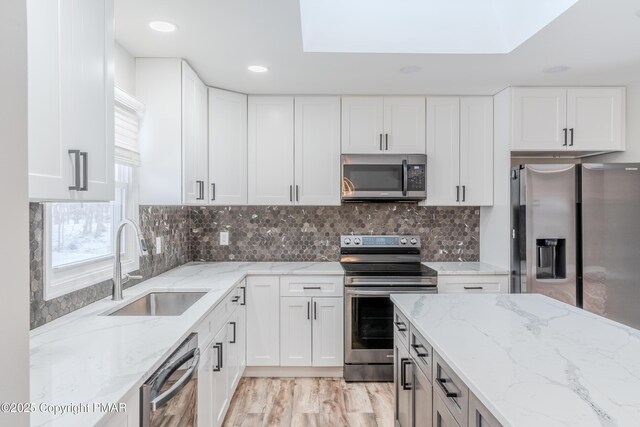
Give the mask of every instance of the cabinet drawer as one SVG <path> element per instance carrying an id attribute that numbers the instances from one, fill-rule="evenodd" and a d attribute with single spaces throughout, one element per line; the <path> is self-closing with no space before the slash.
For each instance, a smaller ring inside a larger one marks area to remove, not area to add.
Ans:
<path id="1" fill-rule="evenodd" d="M 437 353 L 433 353 L 433 382 L 435 391 L 433 395 L 438 395 L 460 425 L 467 426 L 468 422 L 468 388 L 464 383 L 443 360 Z"/>
<path id="2" fill-rule="evenodd" d="M 409 351 L 417 366 L 422 370 L 429 382 L 432 382 L 433 361 L 432 356 L 433 351 L 431 346 L 425 338 L 411 325 L 410 327 L 409 344 Z"/>
<path id="3" fill-rule="evenodd" d="M 280 279 L 280 296 L 343 296 L 343 276 L 282 276 Z"/>
<path id="4" fill-rule="evenodd" d="M 433 427 L 460 427 L 459 423 L 447 408 L 440 396 L 434 393 L 433 398 Z"/>
<path id="5" fill-rule="evenodd" d="M 469 393 L 469 427 L 502 427 L 502 424 L 498 422 L 496 418 L 492 415 L 473 393 Z"/>
<path id="6" fill-rule="evenodd" d="M 394 332 L 404 347 L 409 348 L 409 331 L 410 325 L 406 317 L 398 310 L 394 308 Z"/>
<path id="7" fill-rule="evenodd" d="M 438 279 L 438 293 L 508 293 L 508 275 L 461 275 L 459 276 L 440 276 Z"/>

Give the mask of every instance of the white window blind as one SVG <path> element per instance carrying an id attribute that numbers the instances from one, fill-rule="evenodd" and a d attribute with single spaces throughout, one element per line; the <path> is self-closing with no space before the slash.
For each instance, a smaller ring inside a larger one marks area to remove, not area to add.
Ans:
<path id="1" fill-rule="evenodd" d="M 138 139 L 139 123 L 144 113 L 145 106 L 137 100 L 118 88 L 115 88 L 115 108 L 114 115 L 115 137 L 115 156 L 116 162 L 139 167 L 141 163 L 139 150 Z"/>

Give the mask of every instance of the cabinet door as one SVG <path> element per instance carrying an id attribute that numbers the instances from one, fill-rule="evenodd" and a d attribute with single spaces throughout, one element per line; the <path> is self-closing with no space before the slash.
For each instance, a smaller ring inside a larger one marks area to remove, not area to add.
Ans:
<path id="1" fill-rule="evenodd" d="M 316 367 L 331 366 L 343 366 L 344 340 L 343 335 L 344 331 L 343 316 L 344 307 L 342 298 L 312 298 L 312 312 L 313 324 L 312 333 L 313 337 L 312 346 L 313 352 L 312 361 L 312 365 Z"/>
<path id="2" fill-rule="evenodd" d="M 182 61 L 182 147 L 183 159 L 182 168 L 183 204 L 205 204 L 208 198 L 207 179 L 208 162 L 207 157 L 207 88 L 188 64 Z"/>
<path id="3" fill-rule="evenodd" d="M 312 303 L 311 298 L 301 297 L 282 297 L 280 303 L 280 356 L 280 366 L 311 366 L 312 346 L 311 332 L 312 332 L 311 322 L 312 310 L 311 305 Z"/>
<path id="4" fill-rule="evenodd" d="M 288 205 L 293 204 L 294 166 L 294 106 L 292 97 L 261 97 L 249 97 L 248 102 L 248 201 L 249 205 Z"/>
<path id="5" fill-rule="evenodd" d="M 470 97 L 460 99 L 460 178 L 461 194 L 460 199 L 462 205 L 477 206 L 491 206 L 493 202 L 493 99 L 489 97 Z"/>
<path id="6" fill-rule="evenodd" d="M 421 97 L 384 97 L 384 151 L 388 153 L 409 154 L 425 154 L 426 149 L 425 132 L 425 98 Z"/>
<path id="7" fill-rule="evenodd" d="M 566 113 L 566 89 L 558 88 L 515 88 L 513 94 L 513 126 L 512 149 L 518 151 L 557 151 L 566 149 L 564 128 L 567 128 Z"/>
<path id="8" fill-rule="evenodd" d="M 342 97 L 342 153 L 349 154 L 359 154 L 382 153 L 384 149 L 383 142 L 384 127 L 383 118 L 384 110 L 382 97 Z"/>
<path id="9" fill-rule="evenodd" d="M 433 399 L 433 426 L 436 427 L 461 427 L 447 408 L 442 400 L 438 395 L 434 394 Z"/>
<path id="10" fill-rule="evenodd" d="M 240 205 L 247 204 L 247 96 L 242 94 L 209 88 L 209 203 L 217 205 Z"/>
<path id="11" fill-rule="evenodd" d="M 569 130 L 569 150 L 589 151 L 610 150 L 624 150 L 625 146 L 624 141 L 624 88 L 576 88 L 567 90 L 567 126 Z"/>
<path id="12" fill-rule="evenodd" d="M 412 398 L 413 414 L 413 427 L 431 427 L 433 424 L 433 412 L 432 399 L 433 391 L 432 386 L 427 377 L 417 365 L 414 360 L 413 365 L 413 379 L 412 384 L 413 394 Z"/>
<path id="13" fill-rule="evenodd" d="M 231 397 L 230 386 L 228 380 L 228 329 L 226 324 L 216 335 L 211 348 L 212 354 L 212 362 L 211 366 L 212 374 L 212 400 L 211 405 L 212 409 L 213 425 L 219 427 L 222 423 Z"/>
<path id="14" fill-rule="evenodd" d="M 497 421 L 497 420 L 479 400 L 474 394 L 470 393 L 469 406 L 469 427 L 502 427 L 502 424 Z"/>
<path id="15" fill-rule="evenodd" d="M 296 204 L 305 205 L 340 205 L 340 97 L 295 97 L 295 196 Z"/>
<path id="16" fill-rule="evenodd" d="M 394 411 L 395 425 L 398 427 L 412 427 L 413 412 L 411 384 L 413 366 L 407 349 L 394 333 L 394 373 L 395 405 Z"/>
<path id="17" fill-rule="evenodd" d="M 27 16 L 28 22 L 29 145 L 29 184 L 30 198 L 40 200 L 108 201 L 114 199 L 114 106 L 113 61 L 114 37 L 112 0 L 87 1 L 73 0 L 58 2 L 35 0 L 28 2 Z M 68 150 L 75 150 L 83 154 L 79 159 Z"/>
<path id="18" fill-rule="evenodd" d="M 246 306 L 242 305 L 238 309 L 237 342 L 238 340 L 238 356 L 239 376 L 242 377 L 247 363 L 246 362 Z"/>
<path id="19" fill-rule="evenodd" d="M 240 379 L 239 351 L 238 332 L 239 321 L 238 316 L 239 309 L 236 306 L 235 309 L 227 323 L 227 364 L 228 384 L 230 392 L 228 393 L 232 394 Z"/>
<path id="20" fill-rule="evenodd" d="M 280 312 L 279 305 L 280 301 L 279 292 L 279 277 L 269 276 L 253 276 L 247 278 L 247 291 L 246 312 L 247 324 L 246 328 L 247 334 L 247 366 L 280 366 L 280 325 L 279 316 Z"/>
<path id="21" fill-rule="evenodd" d="M 459 143 L 460 121 L 460 100 L 456 97 L 429 97 L 427 101 L 427 195 L 426 205 L 436 206 L 458 205 L 460 200 L 459 171 L 460 147 Z"/>

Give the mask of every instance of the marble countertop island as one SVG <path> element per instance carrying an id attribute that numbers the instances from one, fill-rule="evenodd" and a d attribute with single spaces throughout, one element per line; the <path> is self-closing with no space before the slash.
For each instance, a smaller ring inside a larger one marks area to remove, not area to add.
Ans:
<path id="1" fill-rule="evenodd" d="M 124 291 L 124 301 L 116 302 L 106 298 L 69 314 L 31 331 L 30 378 L 31 402 L 37 404 L 62 405 L 101 402 L 118 402 L 140 387 L 143 383 L 193 330 L 196 325 L 220 302 L 230 290 L 249 274 L 300 275 L 343 275 L 344 271 L 338 262 L 277 262 L 273 263 L 224 262 L 220 263 L 192 263 L 169 271 Z M 108 316 L 103 315 L 153 290 L 200 290 L 208 292 L 181 316 L 154 317 Z M 85 427 L 99 424 L 107 415 L 103 413 L 85 412 L 74 415 L 35 411 L 31 416 L 31 426 L 44 426 Z"/>
<path id="2" fill-rule="evenodd" d="M 598 426 L 640 426 L 640 331 L 540 295 L 496 295 L 482 294 L 414 295 L 392 295 L 394 303 L 487 408 L 505 427 Z"/>

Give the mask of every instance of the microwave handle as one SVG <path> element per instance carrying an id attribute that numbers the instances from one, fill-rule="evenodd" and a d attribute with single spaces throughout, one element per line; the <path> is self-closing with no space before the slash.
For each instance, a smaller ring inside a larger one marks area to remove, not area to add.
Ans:
<path id="1" fill-rule="evenodd" d="M 405 196 L 407 195 L 408 185 L 408 164 L 406 159 L 402 161 L 403 173 L 403 178 L 402 195 Z"/>

